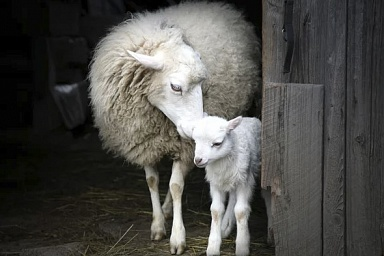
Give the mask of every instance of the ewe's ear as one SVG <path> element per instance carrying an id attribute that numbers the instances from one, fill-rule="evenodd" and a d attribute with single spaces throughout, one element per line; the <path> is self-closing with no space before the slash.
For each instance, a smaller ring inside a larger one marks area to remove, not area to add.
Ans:
<path id="1" fill-rule="evenodd" d="M 129 50 L 127 50 L 128 54 L 134 58 L 144 66 L 151 69 L 160 70 L 163 68 L 164 64 L 163 62 L 159 57 L 146 55 L 133 52 Z"/>
<path id="2" fill-rule="evenodd" d="M 239 116 L 233 119 L 228 121 L 227 129 L 227 133 L 228 133 L 234 129 L 240 124 L 242 120 L 242 116 Z"/>

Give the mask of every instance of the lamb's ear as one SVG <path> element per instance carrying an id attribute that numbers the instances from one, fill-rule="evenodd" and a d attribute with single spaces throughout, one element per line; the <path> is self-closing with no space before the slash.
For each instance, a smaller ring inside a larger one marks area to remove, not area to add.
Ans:
<path id="1" fill-rule="evenodd" d="M 239 116 L 233 119 L 228 121 L 227 129 L 227 133 L 228 133 L 234 129 L 240 124 L 242 120 L 242 116 Z"/>
<path id="2" fill-rule="evenodd" d="M 127 53 L 134 58 L 143 65 L 148 68 L 154 69 L 156 70 L 160 70 L 162 69 L 164 65 L 163 61 L 159 58 L 155 56 L 151 56 L 137 53 L 127 50 Z"/>
<path id="3" fill-rule="evenodd" d="M 203 113 L 203 117 L 208 117 L 209 116 L 208 113 L 204 112 Z"/>

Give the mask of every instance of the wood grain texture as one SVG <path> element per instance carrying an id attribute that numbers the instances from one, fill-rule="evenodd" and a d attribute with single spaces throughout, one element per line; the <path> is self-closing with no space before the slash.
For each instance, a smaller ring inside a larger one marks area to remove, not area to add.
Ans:
<path id="1" fill-rule="evenodd" d="M 297 9 L 300 21 L 296 25 L 299 35 L 296 58 L 294 62 L 298 67 L 293 70 L 292 78 L 294 82 L 307 83 L 316 83 L 323 84 L 325 92 L 324 105 L 324 144 L 323 175 L 323 255 L 329 255 L 338 256 L 345 255 L 345 134 L 345 108 L 346 74 L 347 6 L 346 1 L 324 0 L 326 1 L 299 1 Z"/>
<path id="2" fill-rule="evenodd" d="M 287 186 L 292 188 L 289 177 L 281 175 L 288 153 L 292 151 L 292 147 L 286 140 L 287 126 L 285 125 L 290 115 L 285 115 L 288 102 L 292 103 L 287 91 L 277 90 L 271 82 L 286 84 L 292 83 L 303 84 L 324 84 L 323 162 L 322 223 L 321 229 L 312 232 L 322 232 L 322 255 L 384 255 L 384 154 L 383 150 L 384 94 L 383 90 L 384 58 L 384 1 L 352 0 L 326 0 L 322 1 L 294 0 L 294 13 L 295 45 L 291 73 L 283 75 L 282 68 L 284 61 L 286 46 L 281 34 L 284 14 L 284 1 L 263 0 L 263 80 L 264 84 L 263 107 L 263 147 L 262 186 L 269 186 L 286 189 Z M 288 200 L 281 200 L 276 197 L 274 223 L 286 227 L 275 231 L 279 237 L 289 240 L 286 230 L 291 222 L 287 219 L 295 217 L 294 208 L 302 205 L 283 204 Z M 277 254 L 287 255 L 281 250 L 276 250 Z M 277 209 L 289 209 L 284 212 Z M 296 251 L 292 255 L 304 252 Z M 311 101 L 307 107 L 312 107 Z M 312 255 L 306 250 L 306 255 Z"/>
<path id="3" fill-rule="evenodd" d="M 283 38 L 282 30 L 283 26 L 284 8 L 284 1 L 278 0 L 262 0 L 263 11 L 262 32 L 262 39 L 263 37 L 262 46 L 262 58 L 263 64 L 262 66 L 263 82 L 288 82 L 290 78 L 290 74 L 284 74 L 283 71 L 284 60 L 286 52 L 287 46 Z"/>
<path id="4" fill-rule="evenodd" d="M 384 143 L 384 105 L 383 101 L 384 95 L 383 83 L 384 61 L 384 3 L 380 1 L 349 0 L 348 19 L 347 78 L 347 101 L 346 138 L 347 142 L 346 153 L 346 221 L 347 255 L 384 255 L 383 234 L 382 230 L 384 219 L 384 159 L 383 147 Z"/>
<path id="5" fill-rule="evenodd" d="M 282 65 L 285 56 L 286 46 L 281 37 L 281 29 L 283 24 L 284 10 L 284 1 L 263 1 L 263 83 L 272 82 L 285 83 L 324 84 L 324 144 L 323 177 L 324 181 L 323 200 L 323 245 L 324 255 L 344 255 L 345 251 L 345 184 L 345 113 L 346 67 L 346 36 L 347 2 L 331 0 L 318 1 L 304 0 L 294 0 L 294 12 L 295 46 L 292 64 L 291 74 L 283 74 Z M 267 186 L 268 175 L 273 175 L 274 170 L 268 170 L 269 174 L 262 170 L 262 185 Z M 269 162 L 274 164 L 279 156 L 274 156 Z M 263 95 L 263 102 L 266 103 L 266 95 Z M 269 117 L 263 115 L 263 120 Z"/>
<path id="6" fill-rule="evenodd" d="M 322 175 L 323 105 L 324 87 L 320 85 L 298 84 L 285 84 L 265 83 L 262 142 L 262 167 L 267 176 L 263 178 L 264 185 L 271 186 L 272 196 L 274 203 L 272 210 L 276 255 L 322 255 L 322 235 L 321 230 L 322 216 L 321 212 L 322 196 Z"/>

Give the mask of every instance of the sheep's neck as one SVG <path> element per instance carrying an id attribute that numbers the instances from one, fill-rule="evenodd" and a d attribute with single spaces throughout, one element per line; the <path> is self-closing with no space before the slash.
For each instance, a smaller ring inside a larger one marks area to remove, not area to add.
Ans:
<path id="1" fill-rule="evenodd" d="M 212 184 L 219 187 L 225 191 L 229 191 L 235 188 L 239 181 L 243 179 L 242 176 L 243 176 L 237 165 L 238 159 L 238 153 L 236 149 L 237 148 L 236 143 L 237 141 L 234 135 L 233 137 L 233 150 L 231 150 L 229 154 L 222 158 L 217 160 L 206 167 L 206 179 Z"/>

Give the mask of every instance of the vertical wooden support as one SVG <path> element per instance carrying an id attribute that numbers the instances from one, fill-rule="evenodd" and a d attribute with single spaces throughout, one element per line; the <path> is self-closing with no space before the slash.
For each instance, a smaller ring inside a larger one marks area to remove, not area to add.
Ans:
<path id="1" fill-rule="evenodd" d="M 351 256 L 358 255 L 384 255 L 383 233 L 384 217 L 384 89 L 383 81 L 384 63 L 384 1 L 349 0 L 348 9 L 347 73 L 347 78 L 346 149 L 346 221 L 347 255 Z"/>
<path id="2" fill-rule="evenodd" d="M 318 83 L 324 85 L 324 130 L 323 191 L 323 255 L 345 256 L 345 147 L 345 119 L 346 109 L 345 105 L 346 89 L 346 74 L 347 4 L 347 0 L 325 0 L 321 1 L 301 0 L 299 10 L 300 20 L 297 24 L 297 28 L 301 37 L 299 41 L 297 65 L 301 66 L 294 75 L 295 82 L 308 83 Z"/>
<path id="3" fill-rule="evenodd" d="M 262 187 L 271 187 L 273 202 L 272 212 L 273 216 L 273 226 L 275 237 L 276 255 L 322 255 L 322 235 L 321 230 L 322 216 L 321 212 L 322 206 L 322 183 L 323 101 L 324 89 L 322 85 L 297 84 L 284 84 L 264 83 L 263 108 L 262 157 Z"/>

